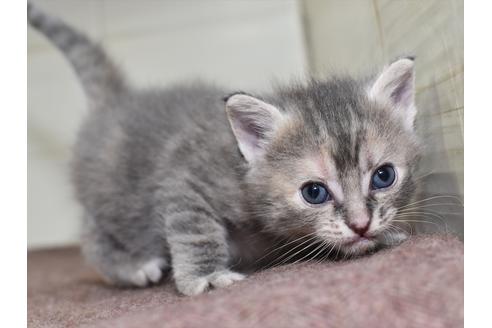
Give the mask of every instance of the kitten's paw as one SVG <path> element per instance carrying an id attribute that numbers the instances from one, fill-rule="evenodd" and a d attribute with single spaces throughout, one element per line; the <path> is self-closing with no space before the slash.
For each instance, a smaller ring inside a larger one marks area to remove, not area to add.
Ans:
<path id="1" fill-rule="evenodd" d="M 243 280 L 245 277 L 245 275 L 227 270 L 223 271 L 222 271 L 214 273 L 210 276 L 210 280 L 209 280 L 212 286 L 217 288 L 224 287 L 228 286 L 234 283 L 234 282 Z"/>
<path id="2" fill-rule="evenodd" d="M 167 265 L 167 263 L 164 259 L 160 258 L 156 258 L 147 262 L 143 265 L 141 269 L 145 274 L 148 280 L 153 283 L 156 283 L 160 281 L 162 277 L 163 273 L 163 269 L 165 269 Z"/>
<path id="3" fill-rule="evenodd" d="M 118 273 L 118 278 L 116 282 L 118 284 L 135 286 L 136 287 L 145 287 L 152 283 L 158 283 L 163 276 L 163 272 L 168 266 L 167 261 L 162 258 L 154 258 L 136 267 L 121 269 Z"/>
<path id="4" fill-rule="evenodd" d="M 212 287 L 217 288 L 225 287 L 230 285 L 237 281 L 243 280 L 245 277 L 245 275 L 227 270 L 215 272 L 207 276 L 201 277 L 189 277 L 183 278 L 183 277 L 175 279 L 177 288 L 181 293 L 188 296 L 192 296 L 200 294 L 208 290 Z"/>
<path id="5" fill-rule="evenodd" d="M 192 296 L 200 294 L 206 291 L 209 287 L 209 282 L 206 277 L 193 277 L 195 278 L 183 279 L 176 279 L 176 286 L 179 292 L 183 294 L 188 296 Z"/>

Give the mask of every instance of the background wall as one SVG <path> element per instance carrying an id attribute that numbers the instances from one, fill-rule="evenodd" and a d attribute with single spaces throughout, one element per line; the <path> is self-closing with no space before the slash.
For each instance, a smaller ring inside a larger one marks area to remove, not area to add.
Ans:
<path id="1" fill-rule="evenodd" d="M 221 84 L 244 90 L 263 90 L 268 89 L 272 78 L 283 79 L 302 74 L 307 66 L 298 2 L 281 0 L 271 1 L 161 1 L 141 0 L 137 1 L 103 0 L 78 1 L 62 0 L 35 1 L 44 10 L 60 17 L 102 43 L 135 83 L 142 86 L 159 84 L 164 86 L 177 81 L 200 77 Z M 48 41 L 30 27 L 28 33 L 28 247 L 50 246 L 77 242 L 80 213 L 80 208 L 74 199 L 69 180 L 68 166 L 71 148 L 81 120 L 86 112 L 83 94 L 74 74 L 66 61 Z"/>
<path id="2" fill-rule="evenodd" d="M 386 63 L 402 55 L 416 55 L 416 98 L 418 109 L 417 128 L 425 147 L 425 153 L 421 163 L 420 178 L 423 185 L 420 208 L 415 214 L 415 220 L 428 221 L 418 225 L 418 230 L 427 232 L 449 230 L 463 237 L 463 173 L 464 157 L 463 130 L 464 118 L 463 95 L 464 66 L 463 43 L 463 0 L 376 0 L 370 1 L 308 0 L 302 2 L 306 29 L 308 57 L 311 69 L 319 77 L 335 72 L 359 73 Z"/>
<path id="3" fill-rule="evenodd" d="M 272 80 L 282 81 L 309 73 L 321 76 L 334 72 L 362 73 L 402 54 L 417 54 L 417 99 L 419 106 L 419 131 L 426 141 L 427 151 L 422 167 L 422 179 L 425 183 L 424 198 L 445 194 L 462 198 L 463 188 L 463 2 L 456 0 L 395 0 L 391 1 L 327 0 L 291 1 L 287 0 L 245 1 L 208 0 L 164 1 L 143 0 L 137 1 L 107 0 L 72 1 L 64 0 L 37 0 L 38 4 L 47 11 L 64 19 L 102 43 L 137 85 L 167 85 L 173 82 L 197 77 L 251 91 L 268 89 Z M 28 34 L 28 247 L 51 246 L 77 242 L 80 212 L 69 183 L 68 167 L 70 152 L 78 126 L 85 113 L 85 104 L 82 92 L 66 60 L 42 37 L 30 28 Z M 436 202 L 456 204 L 455 200 L 447 198 L 434 198 L 423 203 L 429 205 L 420 218 L 438 223 L 422 225 L 428 229 L 442 229 L 442 220 L 435 213 L 446 213 L 446 224 L 449 229 L 463 235 L 463 220 L 461 207 L 444 205 L 435 208 Z"/>

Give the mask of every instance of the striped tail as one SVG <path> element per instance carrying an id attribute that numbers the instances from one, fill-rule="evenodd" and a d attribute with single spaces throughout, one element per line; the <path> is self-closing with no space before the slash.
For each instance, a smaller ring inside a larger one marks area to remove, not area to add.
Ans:
<path id="1" fill-rule="evenodd" d="M 90 101 L 98 102 L 114 98 L 114 96 L 126 90 L 126 86 L 122 74 L 109 58 L 100 45 L 93 42 L 83 34 L 69 26 L 59 19 L 50 16 L 44 13 L 31 3 L 28 3 L 27 11 L 28 23 L 46 36 L 68 59 L 80 80 L 84 90 Z"/>

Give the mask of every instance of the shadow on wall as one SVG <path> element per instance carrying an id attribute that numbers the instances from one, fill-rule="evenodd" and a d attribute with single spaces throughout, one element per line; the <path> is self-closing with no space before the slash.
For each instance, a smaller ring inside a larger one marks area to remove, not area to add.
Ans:
<path id="1" fill-rule="evenodd" d="M 443 105 L 439 95 L 438 84 L 434 82 L 425 95 L 420 96 L 420 106 L 425 108 L 426 115 L 421 115 L 418 119 L 418 130 L 424 145 L 424 155 L 422 160 L 421 179 L 422 187 L 416 212 L 416 219 L 431 222 L 421 224 L 417 226 L 419 232 L 451 231 L 457 233 L 463 240 L 463 220 L 464 214 L 462 188 L 458 180 L 459 174 L 451 164 L 455 160 L 452 155 L 457 152 L 463 156 L 463 148 L 453 149 L 447 146 L 447 133 L 459 138 L 459 132 L 446 126 L 442 119 Z"/>

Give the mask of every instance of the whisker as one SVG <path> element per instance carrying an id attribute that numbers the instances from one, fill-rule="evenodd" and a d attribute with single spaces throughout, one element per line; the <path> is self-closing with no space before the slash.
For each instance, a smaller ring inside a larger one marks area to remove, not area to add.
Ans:
<path id="1" fill-rule="evenodd" d="M 344 250 L 344 255 L 342 259 L 342 261 L 346 260 L 348 257 L 352 255 L 352 250 L 351 252 L 349 248 L 349 252 L 345 251 Z"/>
<path id="2" fill-rule="evenodd" d="M 406 222 L 402 222 L 404 223 L 409 227 L 410 231 L 410 235 L 411 235 L 415 234 L 413 232 L 413 228 L 411 223 L 404 221 Z M 391 226 L 395 228 L 400 228 L 402 231 L 407 232 L 409 232 L 400 227 L 393 225 L 390 223 L 389 226 Z"/>
<path id="3" fill-rule="evenodd" d="M 442 216 L 462 216 L 463 214 L 463 212 L 448 212 L 434 211 L 428 210 L 424 212 L 422 210 L 422 213 L 427 213 L 441 216 L 442 219 L 446 219 Z M 413 211 L 418 211 L 418 209 L 411 209 L 413 210 L 399 212 L 399 213 L 395 215 L 402 214 L 407 214 L 415 212 Z"/>
<path id="4" fill-rule="evenodd" d="M 415 211 L 413 212 L 400 213 L 396 215 L 395 214 L 395 218 L 412 217 L 426 217 L 435 218 L 439 219 L 441 224 L 444 226 L 446 234 L 448 231 L 448 227 L 445 218 L 438 214 L 433 212 L 419 211 Z"/>
<path id="5" fill-rule="evenodd" d="M 307 249 L 315 245 L 315 242 L 311 242 L 311 243 L 301 249 L 293 254 L 292 254 L 288 257 L 283 259 L 281 263 L 278 265 L 282 265 L 286 263 L 297 255 L 301 253 Z M 285 254 L 286 255 L 289 253 Z"/>
<path id="6" fill-rule="evenodd" d="M 279 265 L 279 261 L 283 259 L 291 253 L 303 245 L 307 243 L 309 243 L 308 245 L 304 247 L 299 251 L 292 255 L 288 258 L 280 263 L 281 264 L 285 263 L 285 261 L 287 261 L 293 257 L 307 248 L 311 247 L 314 243 L 312 242 L 317 239 L 317 236 L 313 236 L 298 245 L 290 249 L 276 258 L 272 260 L 269 264 L 264 267 L 268 268 L 272 266 Z"/>
<path id="7" fill-rule="evenodd" d="M 328 247 L 327 248 L 331 245 L 332 245 L 330 249 L 325 256 L 318 261 L 318 263 L 324 262 L 329 256 L 334 249 L 334 248 L 337 244 L 339 242 L 336 241 L 332 242 L 332 244 L 328 243 L 327 242 Z"/>
<path id="8" fill-rule="evenodd" d="M 321 252 L 326 252 L 331 245 L 333 249 L 333 245 L 337 242 L 329 241 L 327 242 L 323 242 L 324 246 L 321 251 L 316 254 L 313 258 L 314 259 L 318 258 L 319 255 L 323 253 Z M 317 260 L 316 263 L 321 263 L 323 259 L 324 259 L 326 255 Z"/>
<path id="9" fill-rule="evenodd" d="M 421 206 L 418 206 L 401 210 L 400 210 L 396 213 L 405 213 L 415 211 L 425 211 L 429 213 L 442 214 L 461 215 L 464 213 L 462 211 L 458 212 L 442 211 L 437 211 L 433 209 L 428 209 L 427 207 Z"/>
<path id="10" fill-rule="evenodd" d="M 312 232 L 314 233 L 307 234 L 300 237 L 272 250 L 254 262 L 257 263 L 273 253 L 294 243 L 308 237 L 313 235 L 317 233 L 318 232 Z M 274 247 L 279 244 L 282 240 L 278 243 L 271 247 Z"/>
<path id="11" fill-rule="evenodd" d="M 383 230 L 382 232 L 382 236 L 383 236 L 385 240 L 385 244 L 388 245 L 390 245 L 391 244 L 389 240 L 388 239 L 388 232 L 387 230 Z"/>
<path id="12" fill-rule="evenodd" d="M 418 177 L 414 178 L 415 181 L 420 180 L 435 173 L 437 171 L 433 170 L 429 172 Z"/>
<path id="13" fill-rule="evenodd" d="M 337 252 L 335 256 L 335 258 L 338 258 L 339 252 L 341 249 L 342 244 L 340 242 L 337 246 Z"/>
<path id="14" fill-rule="evenodd" d="M 437 226 L 435 227 L 440 227 L 437 223 L 429 221 L 421 220 L 392 220 L 395 222 L 409 222 L 426 223 L 431 224 Z"/>
<path id="15" fill-rule="evenodd" d="M 444 206 L 450 206 L 463 207 L 463 205 L 462 204 L 450 203 L 437 203 L 433 204 L 427 204 L 415 206 L 410 208 L 416 208 L 414 209 L 421 208 L 433 207 Z M 404 210 L 409 209 L 407 208 L 399 208 L 399 210 Z"/>
<path id="16" fill-rule="evenodd" d="M 388 232 L 395 232 L 397 233 L 401 231 L 397 228 L 397 227 L 393 225 L 389 225 L 388 228 Z"/>
<path id="17" fill-rule="evenodd" d="M 427 215 L 427 216 L 436 218 L 442 220 L 441 224 L 442 223 L 445 224 L 445 220 L 444 217 L 439 214 L 434 212 L 424 211 L 407 211 L 409 212 L 399 213 L 394 216 L 396 217 L 403 216 L 422 215 Z"/>
<path id="18" fill-rule="evenodd" d="M 395 232 L 394 238 L 395 237 L 399 234 L 411 235 L 413 234 L 411 224 L 407 222 L 405 222 L 410 228 L 410 232 L 401 227 L 400 227 L 393 225 L 390 224 L 391 229 Z M 393 238 L 393 235 L 392 236 Z"/>
<path id="19" fill-rule="evenodd" d="M 389 225 L 389 230 L 387 231 L 391 233 L 389 235 L 391 238 L 391 245 L 394 245 L 395 243 L 394 233 L 395 234 L 401 233 L 400 232 L 400 231 L 397 227 L 393 225 Z M 403 231 L 405 230 L 400 230 Z"/>
<path id="20" fill-rule="evenodd" d="M 295 264 L 296 264 L 304 260 L 304 259 L 308 257 L 317 250 L 321 248 L 322 251 L 325 246 L 324 242 L 323 244 L 322 242 L 321 244 L 309 253 L 304 256 L 300 259 L 299 259 L 292 263 Z M 314 255 L 314 258 L 317 254 L 318 255 L 318 253 Z M 313 258 L 312 256 L 311 260 Z"/>
<path id="21" fill-rule="evenodd" d="M 435 196 L 429 197 L 425 199 L 419 200 L 403 206 L 398 208 L 400 210 L 419 203 L 426 202 L 432 200 L 446 198 L 450 198 L 455 200 L 463 206 L 464 206 L 462 203 L 460 198 L 456 196 L 448 195 L 438 195 L 440 196 Z"/>

